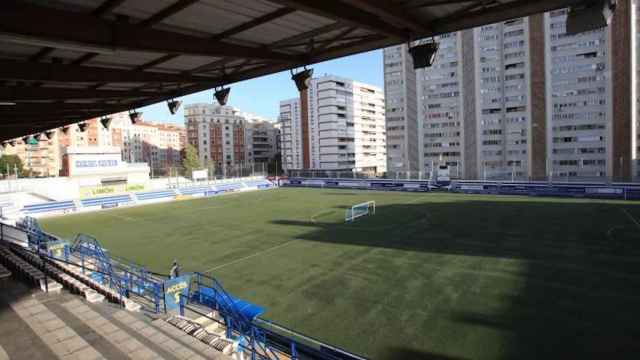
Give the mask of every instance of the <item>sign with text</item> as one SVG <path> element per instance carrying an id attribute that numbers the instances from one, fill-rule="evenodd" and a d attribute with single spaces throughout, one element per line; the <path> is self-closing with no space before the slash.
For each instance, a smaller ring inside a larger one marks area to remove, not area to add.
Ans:
<path id="1" fill-rule="evenodd" d="M 176 278 L 166 280 L 164 283 L 165 295 L 165 302 L 167 311 L 172 311 L 179 312 L 180 295 L 187 297 L 189 293 L 190 282 L 191 280 L 191 275 L 183 275 Z"/>

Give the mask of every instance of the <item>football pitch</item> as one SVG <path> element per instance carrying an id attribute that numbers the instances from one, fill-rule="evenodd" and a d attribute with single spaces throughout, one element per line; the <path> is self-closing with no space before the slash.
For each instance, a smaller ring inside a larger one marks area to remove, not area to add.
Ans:
<path id="1" fill-rule="evenodd" d="M 615 201 L 432 193 L 423 194 L 322 189 L 287 189 L 245 193 L 42 219 L 45 230 L 69 239 L 79 232 L 97 237 L 111 252 L 147 265 L 153 271 L 167 273 L 174 258 L 187 270 L 207 271 L 217 277 L 232 294 L 267 308 L 264 317 L 321 340 L 375 359 L 636 359 L 640 350 L 640 203 Z M 352 205 L 372 200 L 376 201 L 376 214 L 344 224 L 345 210 Z"/>

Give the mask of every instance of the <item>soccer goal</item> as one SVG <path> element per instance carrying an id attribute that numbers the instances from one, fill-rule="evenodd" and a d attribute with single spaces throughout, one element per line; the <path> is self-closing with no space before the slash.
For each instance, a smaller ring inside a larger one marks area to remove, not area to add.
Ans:
<path id="1" fill-rule="evenodd" d="M 345 221 L 347 222 L 351 222 L 360 217 L 368 215 L 375 215 L 375 201 L 368 201 L 366 202 L 354 205 L 349 209 L 346 210 Z"/>

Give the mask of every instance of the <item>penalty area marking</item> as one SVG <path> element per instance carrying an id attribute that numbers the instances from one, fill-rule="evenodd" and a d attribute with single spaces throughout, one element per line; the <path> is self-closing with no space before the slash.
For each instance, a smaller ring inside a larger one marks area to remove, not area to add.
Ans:
<path id="1" fill-rule="evenodd" d="M 298 241 L 295 239 L 286 242 L 282 244 L 277 245 L 259 252 L 253 254 L 227 263 L 216 266 L 204 272 L 208 273 L 215 270 L 246 260 L 272 251 L 285 246 L 293 242 Z"/>
<path id="2" fill-rule="evenodd" d="M 315 218 L 320 216 L 323 215 L 331 214 L 335 212 L 335 210 L 327 209 L 314 213 L 311 217 L 310 215 L 310 221 L 315 224 L 316 222 Z"/>
<path id="3" fill-rule="evenodd" d="M 638 228 L 639 230 L 640 228 L 640 224 L 627 210 L 623 208 L 622 210 L 635 224 Z"/>

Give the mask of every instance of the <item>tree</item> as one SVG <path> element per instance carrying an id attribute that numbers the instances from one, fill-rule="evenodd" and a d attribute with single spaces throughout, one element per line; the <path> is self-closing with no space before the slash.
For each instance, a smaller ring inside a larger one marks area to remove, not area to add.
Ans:
<path id="1" fill-rule="evenodd" d="M 14 175 L 14 174 L 16 168 L 19 176 L 23 176 L 24 174 L 23 164 L 20 158 L 16 155 L 2 155 L 0 158 L 0 174 L 7 176 L 7 170 L 9 175 Z"/>
<path id="2" fill-rule="evenodd" d="M 185 172 L 185 177 L 191 177 L 194 170 L 202 169 L 202 165 L 199 159 L 198 153 L 196 148 L 192 144 L 187 144 L 185 150 L 183 161 L 183 165 Z"/>

